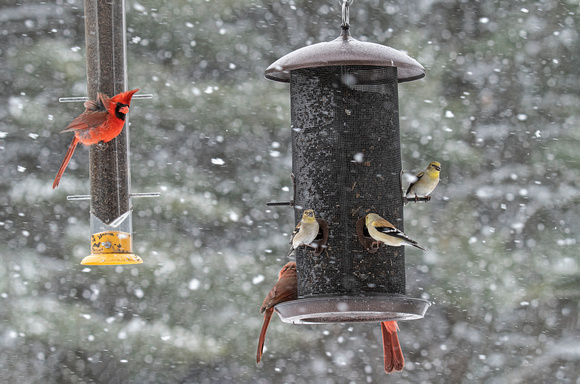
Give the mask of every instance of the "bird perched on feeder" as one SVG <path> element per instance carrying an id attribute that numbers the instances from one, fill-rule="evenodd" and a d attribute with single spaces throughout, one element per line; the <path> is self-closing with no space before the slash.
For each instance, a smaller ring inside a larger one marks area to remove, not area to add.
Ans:
<path id="1" fill-rule="evenodd" d="M 425 251 L 426 249 L 418 245 L 418 243 L 410 238 L 404 233 L 396 228 L 389 222 L 375 213 L 368 213 L 365 219 L 365 223 L 369 234 L 376 242 L 386 244 L 386 245 L 395 247 L 405 245 L 410 245 Z"/>
<path id="2" fill-rule="evenodd" d="M 68 132 L 73 132 L 75 134 L 57 174 L 53 184 L 53 190 L 57 187 L 78 143 L 88 146 L 100 143 L 106 143 L 112 140 L 120 134 L 124 126 L 126 115 L 129 111 L 130 102 L 132 97 L 139 89 L 124 92 L 110 98 L 106 95 L 101 93 L 97 93 L 97 100 L 89 100 L 84 103 L 85 111 L 70 123 L 61 133 Z"/>
<path id="3" fill-rule="evenodd" d="M 309 246 L 315 248 L 317 247 L 312 245 L 319 232 L 319 224 L 315 217 L 313 209 L 308 209 L 303 212 L 302 220 L 297 224 L 290 240 L 291 248 L 287 256 L 288 257 L 293 253 L 295 249 L 302 245 Z"/>
<path id="4" fill-rule="evenodd" d="M 259 363 L 262 357 L 266 332 L 270 321 L 274 311 L 274 306 L 280 303 L 297 299 L 297 279 L 296 262 L 289 262 L 280 270 L 278 280 L 272 289 L 267 295 L 259 311 L 264 314 L 264 319 L 263 324 L 259 338 L 257 353 L 257 363 Z"/>
<path id="5" fill-rule="evenodd" d="M 425 170 L 416 175 L 416 180 L 410 184 L 405 194 L 408 199 L 410 198 L 427 197 L 435 189 L 439 182 L 440 173 L 441 169 L 441 164 L 436 161 L 432 161 Z"/>
<path id="6" fill-rule="evenodd" d="M 383 342 L 384 358 L 385 372 L 387 373 L 403 371 L 404 363 L 404 359 L 397 334 L 398 326 L 396 321 L 386 321 L 381 323 L 381 330 Z"/>

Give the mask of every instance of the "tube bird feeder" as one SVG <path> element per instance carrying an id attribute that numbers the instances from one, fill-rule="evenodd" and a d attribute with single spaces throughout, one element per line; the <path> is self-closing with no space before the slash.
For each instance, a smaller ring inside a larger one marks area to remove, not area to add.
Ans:
<path id="1" fill-rule="evenodd" d="M 121 134 L 104 146 L 90 146 L 90 191 L 91 255 L 84 258 L 80 264 L 103 265 L 130 264 L 142 263 L 142 259 L 133 253 L 132 244 L 132 226 L 129 158 L 128 154 L 129 142 L 129 125 L 127 119 Z M 88 97 L 94 101 L 98 92 L 112 96 L 127 90 L 125 20 L 124 0 L 103 1 L 93 0 L 85 0 L 85 29 Z"/>
<path id="2" fill-rule="evenodd" d="M 405 268 L 404 247 L 384 247 L 373 249 L 365 246 L 370 239 L 358 222 L 371 212 L 377 213 L 403 231 L 403 202 L 400 181 L 401 167 L 401 150 L 399 126 L 398 83 L 421 79 L 426 75 L 424 69 L 418 62 L 402 52 L 383 45 L 357 41 L 349 35 L 348 6 L 344 0 L 341 34 L 337 39 L 301 48 L 282 57 L 266 69 L 265 77 L 270 80 L 290 83 L 291 112 L 292 168 L 295 185 L 294 205 L 296 223 L 301 219 L 303 209 L 313 209 L 317 217 L 328 222 L 328 237 L 325 251 L 317 255 L 305 246 L 296 250 L 298 278 L 298 300 L 281 303 L 275 308 L 283 321 L 290 323 L 323 323 L 368 322 L 417 319 L 423 317 L 430 304 L 427 300 L 407 297 Z"/>

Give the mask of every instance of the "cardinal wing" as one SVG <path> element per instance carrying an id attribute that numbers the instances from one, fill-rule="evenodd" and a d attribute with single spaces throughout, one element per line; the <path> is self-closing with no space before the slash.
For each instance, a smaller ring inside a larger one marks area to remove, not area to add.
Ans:
<path id="1" fill-rule="evenodd" d="M 86 109 L 83 113 L 71 122 L 61 133 L 66 132 L 88 129 L 98 127 L 106 121 L 108 113 L 106 106 L 109 104 L 109 98 L 105 94 L 97 93 L 97 99 L 86 101 L 84 105 Z"/>
<path id="2" fill-rule="evenodd" d="M 107 121 L 108 111 L 95 111 L 87 110 L 75 119 L 69 124 L 65 130 L 61 131 L 61 133 L 88 129 L 95 128 L 101 125 Z"/>
<path id="3" fill-rule="evenodd" d="M 97 93 L 97 99 L 95 100 L 89 100 L 84 103 L 86 110 L 98 112 L 99 111 L 107 111 L 107 107 L 109 104 L 109 99 L 106 95 L 101 93 Z"/>
<path id="4" fill-rule="evenodd" d="M 297 299 L 297 285 L 296 276 L 287 278 L 282 277 L 271 290 L 266 297 L 260 310 L 262 312 L 280 303 Z"/>

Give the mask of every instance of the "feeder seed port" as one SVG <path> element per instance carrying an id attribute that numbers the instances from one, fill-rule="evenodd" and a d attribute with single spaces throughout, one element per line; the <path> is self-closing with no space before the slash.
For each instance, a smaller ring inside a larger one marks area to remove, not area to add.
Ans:
<path id="1" fill-rule="evenodd" d="M 369 234 L 365 224 L 365 216 L 356 221 L 356 230 L 358 238 L 360 242 L 367 251 L 372 254 L 376 253 L 380 247 L 380 243 L 376 242 Z"/>
<path id="2" fill-rule="evenodd" d="M 323 250 L 327 248 L 327 243 L 329 232 L 328 222 L 325 220 L 316 218 L 319 225 L 319 232 L 313 243 L 315 243 L 316 247 L 313 252 L 314 256 L 319 256 L 323 251 Z"/>

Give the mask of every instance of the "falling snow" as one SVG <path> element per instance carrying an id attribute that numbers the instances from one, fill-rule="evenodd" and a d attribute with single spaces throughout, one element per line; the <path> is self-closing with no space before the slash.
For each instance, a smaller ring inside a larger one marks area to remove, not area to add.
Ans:
<path id="1" fill-rule="evenodd" d="M 127 85 L 153 95 L 153 99 L 133 100 L 130 114 L 131 192 L 161 192 L 161 197 L 132 199 L 133 251 L 145 261 L 139 266 L 80 266 L 80 260 L 89 254 L 89 200 L 67 201 L 67 195 L 90 195 L 89 150 L 78 146 L 57 190 L 51 184 L 73 134 L 60 132 L 84 109 L 83 103 L 58 103 L 60 97 L 86 96 L 85 32 L 82 0 L 38 2 L 28 0 L 1 6 L 0 143 L 2 178 L 0 200 L 0 382 L 106 382 L 379 383 L 391 380 L 412 383 L 575 382 L 580 375 L 580 341 L 577 330 L 580 265 L 578 261 L 580 174 L 577 59 L 580 55 L 580 13 L 577 2 L 561 1 L 354 1 L 350 14 L 351 37 L 404 50 L 426 68 L 426 78 L 398 85 L 403 190 L 431 160 L 442 163 L 441 181 L 428 203 L 410 203 L 404 208 L 405 230 L 427 245 L 429 252 L 406 251 L 407 295 L 433 302 L 424 319 L 399 322 L 401 346 L 407 364 L 402 372 L 385 376 L 379 323 L 295 326 L 281 322 L 275 314 L 268 331 L 263 362 L 255 366 L 257 340 L 261 327 L 260 306 L 287 260 L 288 241 L 296 222 L 291 206 L 265 206 L 272 201 L 288 202 L 293 199 L 291 135 L 302 133 L 291 125 L 289 86 L 264 80 L 264 71 L 274 60 L 301 47 L 339 37 L 340 10 L 337 2 L 243 2 L 171 0 L 167 2 L 127 1 Z M 346 153 L 346 161 L 365 164 L 365 152 Z M 321 103 L 334 105 L 321 94 Z"/>

